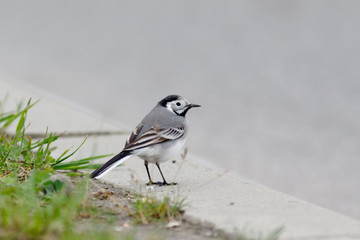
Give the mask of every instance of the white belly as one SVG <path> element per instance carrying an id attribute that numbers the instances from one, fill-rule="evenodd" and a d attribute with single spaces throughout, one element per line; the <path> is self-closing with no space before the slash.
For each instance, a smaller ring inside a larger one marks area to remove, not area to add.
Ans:
<path id="1" fill-rule="evenodd" d="M 180 154 L 182 149 L 183 149 L 185 142 L 185 138 L 181 138 L 183 139 L 176 140 L 175 142 L 170 142 L 162 144 L 153 145 L 153 146 L 149 148 L 141 149 L 138 150 L 133 154 L 151 163 L 157 163 L 157 162 L 161 163 L 170 160 Z"/>

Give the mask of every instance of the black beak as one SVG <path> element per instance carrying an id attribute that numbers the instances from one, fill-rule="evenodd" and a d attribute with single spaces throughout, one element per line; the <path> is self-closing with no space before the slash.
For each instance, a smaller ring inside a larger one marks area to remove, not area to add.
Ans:
<path id="1" fill-rule="evenodd" d="M 189 109 L 193 108 L 194 107 L 202 107 L 200 105 L 196 104 L 188 104 L 187 106 L 186 104 L 186 109 L 184 109 L 184 111 L 180 114 L 177 115 L 184 116 L 184 118 Z"/>
<path id="2" fill-rule="evenodd" d="M 188 108 L 198 107 L 201 107 L 201 105 L 195 104 L 190 104 L 189 103 Z"/>

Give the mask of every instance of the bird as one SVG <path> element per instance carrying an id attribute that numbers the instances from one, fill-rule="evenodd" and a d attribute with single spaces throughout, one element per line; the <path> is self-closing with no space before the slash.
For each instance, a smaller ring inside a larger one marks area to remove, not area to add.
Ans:
<path id="1" fill-rule="evenodd" d="M 116 155 L 101 166 L 91 173 L 90 177 L 93 178 L 98 179 L 102 177 L 111 170 L 132 156 L 137 156 L 144 160 L 144 164 L 148 175 L 149 181 L 146 185 L 156 185 L 163 186 L 175 184 L 177 183 L 168 183 L 164 177 L 160 167 L 160 164 L 174 157 L 180 153 L 185 143 L 188 132 L 188 123 L 185 117 L 189 109 L 202 106 L 197 104 L 193 104 L 184 98 L 178 95 L 169 95 L 158 102 L 155 107 L 151 110 L 135 128 L 131 133 L 127 139 L 124 147 L 121 152 Z M 156 165 L 161 175 L 163 182 L 153 182 L 150 175 L 148 165 L 150 162 Z"/>

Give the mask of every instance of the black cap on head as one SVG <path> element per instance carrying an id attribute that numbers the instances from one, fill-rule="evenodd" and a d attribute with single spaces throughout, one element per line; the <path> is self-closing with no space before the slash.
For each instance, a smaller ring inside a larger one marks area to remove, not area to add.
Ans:
<path id="1" fill-rule="evenodd" d="M 178 95 L 170 95 L 166 97 L 159 102 L 159 104 L 165 107 L 167 106 L 165 105 L 169 102 L 173 102 L 172 101 L 180 99 L 180 96 Z"/>

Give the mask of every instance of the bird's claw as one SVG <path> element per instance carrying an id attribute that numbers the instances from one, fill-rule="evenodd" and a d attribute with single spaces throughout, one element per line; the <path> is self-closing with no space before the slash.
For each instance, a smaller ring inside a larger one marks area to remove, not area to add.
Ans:
<path id="1" fill-rule="evenodd" d="M 145 184 L 148 186 L 156 185 L 159 186 L 164 186 L 177 185 L 177 183 L 173 182 L 170 183 L 166 182 L 149 182 Z"/>

